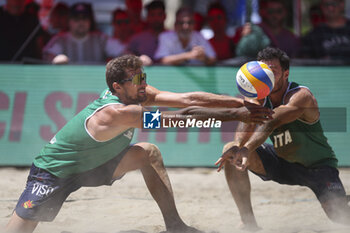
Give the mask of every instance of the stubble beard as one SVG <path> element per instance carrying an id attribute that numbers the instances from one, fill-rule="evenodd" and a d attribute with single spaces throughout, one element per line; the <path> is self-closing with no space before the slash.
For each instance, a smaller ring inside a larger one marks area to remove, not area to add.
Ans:
<path id="1" fill-rule="evenodd" d="M 125 99 L 126 97 L 126 104 L 139 104 L 145 101 L 146 101 L 147 97 L 146 95 L 142 95 L 142 96 L 138 94 L 137 97 L 132 97 L 127 94 L 126 93 Z"/>

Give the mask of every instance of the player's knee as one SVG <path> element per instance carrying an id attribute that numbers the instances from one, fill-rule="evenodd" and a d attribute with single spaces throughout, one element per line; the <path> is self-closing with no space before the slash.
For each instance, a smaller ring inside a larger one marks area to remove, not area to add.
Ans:
<path id="1" fill-rule="evenodd" d="M 145 154 L 149 159 L 151 161 L 158 160 L 162 159 L 160 150 L 159 149 L 156 145 L 151 143 L 146 143 L 146 142 L 144 143 L 139 143 L 138 145 L 142 147 L 145 152 Z"/>

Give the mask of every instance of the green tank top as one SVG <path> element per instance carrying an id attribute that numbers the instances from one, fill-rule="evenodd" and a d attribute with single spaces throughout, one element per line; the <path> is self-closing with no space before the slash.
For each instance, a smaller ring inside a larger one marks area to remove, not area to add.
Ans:
<path id="1" fill-rule="evenodd" d="M 281 126 L 275 129 L 270 136 L 271 141 L 274 143 L 274 147 L 279 157 L 283 158 L 290 162 L 299 163 L 307 167 L 316 167 L 326 165 L 337 167 L 337 160 L 335 155 L 324 134 L 320 121 L 320 119 L 314 123 L 310 123 L 297 119 L 297 120 Z M 284 98 L 288 92 L 302 87 L 307 88 L 296 83 L 292 82 L 289 86 L 283 97 L 281 104 L 284 104 Z M 268 96 L 265 100 L 264 106 L 271 108 L 273 108 L 270 98 Z"/>
<path id="2" fill-rule="evenodd" d="M 134 129 L 131 128 L 111 139 L 103 142 L 95 140 L 87 131 L 86 126 L 86 121 L 97 111 L 109 105 L 116 104 L 121 104 L 118 98 L 108 91 L 104 91 L 100 97 L 89 105 L 69 121 L 51 140 L 41 151 L 34 161 L 34 165 L 45 170 L 56 176 L 63 178 L 90 170 L 99 166 L 113 158 L 129 146 L 133 136 Z"/>

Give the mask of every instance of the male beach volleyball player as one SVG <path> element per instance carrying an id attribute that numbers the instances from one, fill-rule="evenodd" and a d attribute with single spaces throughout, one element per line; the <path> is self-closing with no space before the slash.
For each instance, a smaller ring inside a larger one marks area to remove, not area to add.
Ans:
<path id="1" fill-rule="evenodd" d="M 272 180 L 281 184 L 298 185 L 309 187 L 314 192 L 326 214 L 332 221 L 345 224 L 350 224 L 350 208 L 347 203 L 345 191 L 339 176 L 336 157 L 323 132 L 320 122 L 320 115 L 316 99 L 307 87 L 288 81 L 289 73 L 289 59 L 286 53 L 276 48 L 266 48 L 258 53 L 257 60 L 264 62 L 272 69 L 275 77 L 275 86 L 270 95 L 264 99 L 257 102 L 274 110 L 273 119 L 259 125 L 240 123 L 233 141 L 224 146 L 222 157 L 216 163 L 220 169 L 224 166 L 225 174 L 229 188 L 237 205 L 241 218 L 243 229 L 254 231 L 259 229 L 252 208 L 250 197 L 250 184 L 247 169 L 253 172 L 264 180 Z M 269 136 L 274 145 L 264 143 Z"/>
<path id="2" fill-rule="evenodd" d="M 142 112 L 146 109 L 142 106 L 155 106 L 187 107 L 176 112 L 180 114 L 199 114 L 203 117 L 213 117 L 219 120 L 242 120 L 246 122 L 262 122 L 271 116 L 272 111 L 263 107 L 253 108 L 244 106 L 243 100 L 227 96 L 222 96 L 204 92 L 176 93 L 161 91 L 146 84 L 146 75 L 142 69 L 142 62 L 138 57 L 131 55 L 126 55 L 110 61 L 106 67 L 106 79 L 109 90 L 103 95 L 88 106 L 67 123 L 41 151 L 34 161 L 29 174 L 26 187 L 19 200 L 12 216 L 6 228 L 6 232 L 32 232 L 40 221 L 52 221 L 57 214 L 68 195 L 83 186 L 90 186 L 111 185 L 115 179 L 119 179 L 126 173 L 133 170 L 140 169 L 150 192 L 160 208 L 165 222 L 166 228 L 169 232 L 196 232 L 197 230 L 186 225 L 180 217 L 177 211 L 170 182 L 162 161 L 161 153 L 155 145 L 148 143 L 138 143 L 130 145 L 133 134 L 133 128 L 142 128 Z M 203 106 L 201 107 L 188 107 L 186 106 Z M 223 110 L 217 107 L 227 107 Z M 212 109 L 203 107 L 216 107 Z"/>

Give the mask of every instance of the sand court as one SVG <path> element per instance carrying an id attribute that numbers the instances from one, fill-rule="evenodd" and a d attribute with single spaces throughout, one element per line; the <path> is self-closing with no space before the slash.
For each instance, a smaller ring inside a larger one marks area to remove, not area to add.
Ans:
<path id="1" fill-rule="evenodd" d="M 117 181 L 111 186 L 103 186 L 95 188 L 83 188 L 71 194 L 54 221 L 49 223 L 40 223 L 36 229 L 35 233 L 59 233 L 63 232 L 80 233 L 149 233 L 165 231 L 164 223 L 159 209 L 149 193 L 139 170 L 127 174 L 121 180 Z M 209 233 L 245 232 L 237 228 L 240 218 L 236 207 L 225 181 L 223 172 L 217 173 L 215 168 L 168 168 L 169 177 L 171 181 L 179 214 L 187 224 Z M 258 223 L 262 228 L 261 233 L 349 233 L 350 228 L 342 225 L 333 223 L 327 218 L 315 196 L 307 187 L 280 185 L 273 182 L 264 182 L 256 176 L 250 173 L 252 189 L 252 203 Z M 0 230 L 6 225 L 20 195 L 24 188 L 29 168 L 18 169 L 14 168 L 0 168 L 1 179 L 0 184 Z M 350 193 L 350 168 L 342 168 L 339 172 L 347 193 Z"/>

